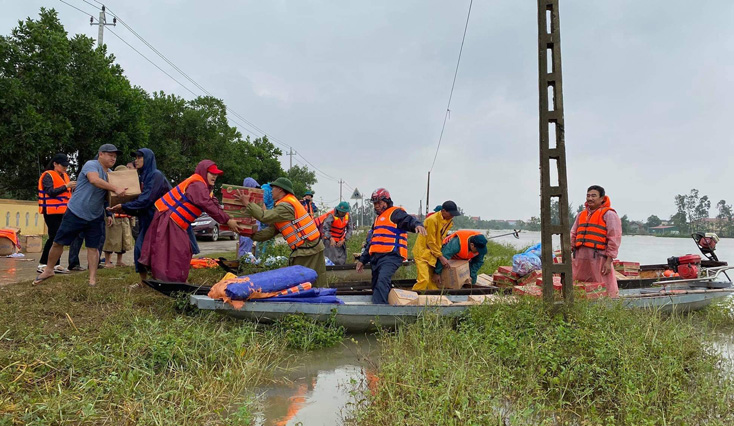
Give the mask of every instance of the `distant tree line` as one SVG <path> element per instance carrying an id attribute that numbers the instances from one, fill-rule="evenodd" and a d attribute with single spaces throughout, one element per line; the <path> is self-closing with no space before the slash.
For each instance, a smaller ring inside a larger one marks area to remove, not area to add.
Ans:
<path id="1" fill-rule="evenodd" d="M 55 153 L 62 152 L 70 155 L 72 176 L 85 161 L 94 158 L 97 148 L 104 143 L 113 143 L 126 154 L 117 163 L 124 164 L 131 160 L 128 153 L 142 147 L 151 148 L 155 153 L 158 166 L 174 184 L 192 174 L 197 163 L 204 158 L 214 160 L 225 173 L 219 182 L 241 184 L 244 178 L 250 176 L 262 184 L 287 174 L 278 162 L 282 152 L 265 137 L 250 140 L 228 123 L 226 106 L 222 100 L 207 95 L 190 100 L 159 91 L 150 94 L 138 86 L 132 85 L 113 55 L 107 53 L 105 45 L 95 49 L 95 40 L 83 35 L 68 36 L 55 11 L 42 8 L 38 20 L 28 19 L 20 21 L 9 36 L 0 36 L 0 157 L 4 159 L 0 167 L 0 198 L 35 199 L 38 176 Z M 290 174 L 299 196 L 316 182 L 315 174 L 304 167 L 293 166 Z"/>

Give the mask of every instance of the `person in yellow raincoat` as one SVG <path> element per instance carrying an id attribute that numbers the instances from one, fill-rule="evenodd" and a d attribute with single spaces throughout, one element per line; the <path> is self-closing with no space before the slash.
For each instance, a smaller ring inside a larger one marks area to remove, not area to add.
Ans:
<path id="1" fill-rule="evenodd" d="M 446 237 L 453 224 L 453 217 L 460 215 L 457 205 L 452 201 L 447 201 L 442 204 L 440 211 L 432 215 L 425 220 L 424 225 L 427 235 L 418 235 L 412 251 L 416 266 L 417 272 L 417 281 L 413 288 L 415 291 L 439 289 L 437 284 L 432 281 L 434 266 L 439 261 L 444 267 L 448 267 L 448 260 L 443 255 L 441 251 L 444 238 Z"/>

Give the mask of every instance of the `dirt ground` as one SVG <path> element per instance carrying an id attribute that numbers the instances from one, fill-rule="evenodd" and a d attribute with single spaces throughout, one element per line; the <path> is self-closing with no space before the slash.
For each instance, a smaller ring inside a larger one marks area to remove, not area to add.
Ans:
<path id="1" fill-rule="evenodd" d="M 12 258 L 0 257 L 0 286 L 11 284 L 19 282 L 33 280 L 37 274 L 36 269 L 41 253 L 26 253 L 24 258 Z M 215 242 L 209 241 L 198 241 L 201 252 L 197 257 L 205 256 L 211 253 L 218 253 L 236 250 L 237 242 L 228 239 L 224 239 Z M 133 265 L 133 252 L 129 251 L 123 255 L 123 262 L 129 265 Z M 86 249 L 83 248 L 80 253 L 80 261 L 83 266 L 87 267 L 87 256 Z M 61 257 L 61 264 L 68 267 L 68 248 Z M 113 260 L 116 260 L 116 255 L 113 253 Z"/>

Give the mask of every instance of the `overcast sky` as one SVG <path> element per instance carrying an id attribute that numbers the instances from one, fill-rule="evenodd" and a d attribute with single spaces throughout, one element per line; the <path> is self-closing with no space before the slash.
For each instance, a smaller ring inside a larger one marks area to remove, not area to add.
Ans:
<path id="1" fill-rule="evenodd" d="M 323 172 L 368 194 L 377 187 L 389 188 L 395 202 L 415 213 L 426 196 L 426 176 L 435 154 L 448 99 L 469 4 L 465 0 L 280 1 L 111 0 L 105 5 L 186 73 L 237 112 L 285 145 L 290 145 Z M 561 0 L 561 25 L 569 196 L 574 205 L 582 204 L 588 185 L 603 185 L 620 215 L 643 220 L 653 213 L 665 219 L 675 212 L 673 197 L 696 187 L 716 204 L 721 198 L 734 203 L 734 143 L 731 130 L 734 107 L 734 3 L 730 0 L 619 0 L 615 1 Z M 431 183 L 431 206 L 451 198 L 469 214 L 494 219 L 525 219 L 539 214 L 537 2 L 529 0 L 476 0 L 473 6 L 451 108 Z M 107 31 L 104 40 L 132 83 L 150 92 L 160 90 L 190 99 L 192 95 Z M 56 8 L 68 32 L 97 37 L 97 27 L 90 27 L 84 15 L 57 0 L 1 0 L 0 33 L 7 35 L 21 18 L 36 17 L 41 6 Z M 113 31 L 181 81 L 186 81 L 120 24 Z M 335 205 L 339 196 L 339 184 L 319 174 L 316 196 Z M 83 0 L 64 0 L 95 16 L 100 12 Z M 287 169 L 289 156 L 281 159 Z"/>

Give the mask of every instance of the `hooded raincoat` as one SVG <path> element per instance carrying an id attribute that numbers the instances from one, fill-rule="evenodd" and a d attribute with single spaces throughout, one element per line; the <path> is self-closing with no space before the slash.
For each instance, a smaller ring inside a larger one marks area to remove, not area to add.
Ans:
<path id="1" fill-rule="evenodd" d="M 435 290 L 439 288 L 432 280 L 432 275 L 438 258 L 442 256 L 442 244 L 453 224 L 453 218 L 446 220 L 440 212 L 430 216 L 424 222 L 424 226 L 428 235 L 424 236 L 419 234 L 417 238 L 412 252 L 414 257 L 417 273 L 417 280 L 412 290 Z"/>
<path id="2" fill-rule="evenodd" d="M 161 212 L 156 209 L 153 219 L 145 236 L 139 261 L 143 265 L 150 268 L 154 279 L 173 282 L 184 282 L 188 279 L 190 261 L 193 253 L 188 233 L 180 227 L 171 219 L 172 211 L 168 210 Z M 208 214 L 213 219 L 222 224 L 226 223 L 230 218 L 221 208 L 217 199 L 210 195 L 213 188 L 206 183 L 195 181 L 186 188 L 185 195 L 190 202 Z M 195 172 L 206 180 L 208 168 L 216 163 L 210 160 L 202 160 L 197 166 Z"/>
<path id="3" fill-rule="evenodd" d="M 604 214 L 603 218 L 606 223 L 607 233 L 606 249 L 600 251 L 586 246 L 582 246 L 574 249 L 574 254 L 572 262 L 573 274 L 574 280 L 588 282 L 601 282 L 605 284 L 608 297 L 616 298 L 619 294 L 617 280 L 613 269 L 604 276 L 601 271 L 607 258 L 615 259 L 617 257 L 622 235 L 622 230 L 621 221 L 617 213 L 613 210 L 609 210 Z M 575 244 L 580 215 L 577 215 L 576 219 L 572 227 L 570 234 L 571 244 Z M 611 207 L 609 196 L 605 196 L 601 207 Z M 586 204 L 587 215 L 592 215 L 587 203 Z"/>

